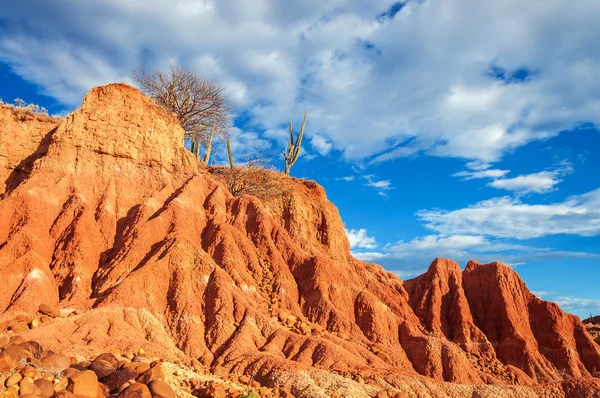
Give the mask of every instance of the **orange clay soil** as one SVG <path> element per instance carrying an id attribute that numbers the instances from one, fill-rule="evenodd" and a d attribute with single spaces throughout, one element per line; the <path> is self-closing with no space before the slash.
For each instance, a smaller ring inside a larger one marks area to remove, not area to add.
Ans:
<path id="1" fill-rule="evenodd" d="M 562 312 L 557 305 L 536 298 L 513 270 L 500 262 L 484 265 L 471 261 L 463 272 L 452 260 L 436 259 L 426 274 L 405 282 L 381 267 L 354 259 L 337 209 L 328 201 L 323 188 L 313 182 L 275 175 L 285 194 L 263 201 L 251 196 L 235 197 L 183 147 L 183 132 L 174 119 L 135 89 L 120 83 L 92 89 L 80 108 L 63 120 L 18 119 L 14 112 L 0 107 L 0 193 L 0 267 L 3 282 L 0 286 L 1 320 L 12 320 L 19 314 L 36 313 L 41 303 L 73 315 L 19 329 L 24 339 L 38 341 L 48 350 L 87 357 L 103 352 L 136 352 L 140 349 L 165 360 L 196 361 L 214 371 L 249 376 L 267 387 L 284 387 L 299 397 L 352 396 L 487 397 L 600 397 L 600 348 L 577 317 Z"/>

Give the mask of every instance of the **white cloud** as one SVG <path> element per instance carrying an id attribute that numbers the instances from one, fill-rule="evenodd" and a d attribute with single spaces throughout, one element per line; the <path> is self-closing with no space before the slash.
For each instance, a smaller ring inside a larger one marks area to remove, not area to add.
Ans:
<path id="1" fill-rule="evenodd" d="M 351 229 L 346 231 L 346 233 L 350 242 L 350 247 L 353 248 L 374 249 L 376 246 L 376 240 L 372 237 L 368 237 L 366 229 Z"/>
<path id="2" fill-rule="evenodd" d="M 370 262 L 377 261 L 383 258 L 385 258 L 389 256 L 389 254 L 378 252 L 352 252 L 352 255 L 356 258 L 360 260 Z"/>
<path id="3" fill-rule="evenodd" d="M 336 181 L 343 181 L 350 182 L 354 180 L 355 178 L 355 176 L 347 176 L 343 177 L 335 178 Z"/>
<path id="4" fill-rule="evenodd" d="M 572 172 L 573 170 L 571 163 L 567 161 L 562 161 L 553 170 L 517 176 L 513 178 L 503 178 L 490 182 L 488 185 L 495 188 L 507 190 L 515 192 L 519 194 L 537 193 L 541 194 L 550 192 L 554 190 L 556 185 L 563 181 L 562 177 Z"/>
<path id="5" fill-rule="evenodd" d="M 600 188 L 582 195 L 574 196 L 563 202 L 551 204 L 525 204 L 518 199 L 506 197 L 489 199 L 468 207 L 452 211 L 440 210 L 420 210 L 416 215 L 424 222 L 426 227 L 443 235 L 476 235 L 506 238 L 527 239 L 549 235 L 566 234 L 585 236 L 595 236 L 600 234 Z"/>
<path id="6" fill-rule="evenodd" d="M 91 86 L 129 79 L 129 71 L 141 64 L 154 69 L 174 61 L 192 67 L 226 85 L 241 113 L 245 111 L 254 131 L 278 131 L 301 110 L 309 110 L 308 140 L 318 131 L 324 142 L 341 151 L 347 159 L 383 161 L 420 152 L 490 162 L 500 159 L 503 154 L 533 140 L 549 137 L 586 121 L 600 124 L 600 54 L 598 46 L 600 3 L 596 0 L 579 0 L 576 5 L 565 0 L 550 0 L 544 3 L 511 0 L 493 3 L 470 0 L 451 1 L 436 0 L 408 2 L 394 17 L 376 19 L 394 3 L 390 0 L 361 1 L 349 0 L 291 2 L 203 1 L 127 1 L 84 2 L 69 0 L 60 3 L 35 0 L 27 2 L 5 2 L 0 27 L 0 60 L 8 62 L 19 75 L 41 86 L 43 92 L 75 107 Z M 518 79 L 523 67 L 530 71 L 530 78 Z"/>
<path id="7" fill-rule="evenodd" d="M 311 145 L 318 153 L 322 155 L 326 155 L 330 152 L 332 148 L 332 144 L 326 140 L 326 139 L 319 135 L 313 135 L 311 139 Z"/>
<path id="8" fill-rule="evenodd" d="M 580 313 L 585 314 L 590 313 L 594 315 L 600 314 L 600 299 L 590 299 L 571 297 L 559 297 L 554 301 L 565 311 L 571 313 Z"/>
<path id="9" fill-rule="evenodd" d="M 463 177 L 462 179 L 466 181 L 467 180 L 479 179 L 486 178 L 498 178 L 502 177 L 507 174 L 510 170 L 490 169 L 481 169 L 483 170 L 469 171 L 463 171 L 453 174 L 454 177 Z"/>
<path id="10" fill-rule="evenodd" d="M 241 165 L 260 156 L 265 160 L 275 164 L 282 161 L 281 158 L 274 158 L 271 154 L 271 141 L 261 138 L 258 133 L 250 131 L 243 131 L 236 127 L 231 127 L 230 143 L 234 157 L 234 160 L 237 165 Z M 225 142 L 217 138 L 213 139 L 213 145 L 210 164 L 216 163 L 227 164 L 229 163 Z M 204 156 L 202 151 L 201 156 Z"/>
<path id="11" fill-rule="evenodd" d="M 481 179 L 488 178 L 494 180 L 486 185 L 499 189 L 509 190 L 521 195 L 531 193 L 536 193 L 541 194 L 553 191 L 555 186 L 562 181 L 562 177 L 572 172 L 573 170 L 571 163 L 563 160 L 556 165 L 553 169 L 535 173 L 520 175 L 516 177 L 509 178 L 505 177 L 511 170 L 489 169 L 490 163 L 472 162 L 468 162 L 466 166 L 470 169 L 453 174 L 454 177 L 462 177 L 463 180 Z"/>
<path id="12" fill-rule="evenodd" d="M 403 279 L 408 279 L 416 277 L 425 273 L 428 270 L 425 268 L 418 268 L 418 269 L 396 270 L 390 271 L 395 274 L 400 278 Z"/>
<path id="13" fill-rule="evenodd" d="M 417 274 L 414 270 L 415 264 L 419 265 L 428 264 L 437 257 L 450 258 L 460 264 L 464 264 L 473 259 L 486 263 L 496 261 L 501 261 L 513 268 L 526 263 L 578 258 L 599 258 L 600 254 L 581 252 L 556 250 L 548 247 L 536 247 L 515 243 L 508 239 L 489 238 L 476 235 L 430 235 L 415 238 L 408 242 L 401 241 L 394 244 L 387 244 L 380 250 L 375 252 L 369 251 L 352 252 L 355 257 L 362 260 L 379 263 L 387 269 L 402 272 L 409 272 L 411 276 Z"/>
<path id="14" fill-rule="evenodd" d="M 542 299 L 547 296 L 554 294 L 555 294 L 555 292 L 547 291 L 532 291 L 530 292 L 539 298 Z"/>
<path id="15" fill-rule="evenodd" d="M 387 190 L 394 189 L 394 188 L 390 180 L 381 180 L 377 179 L 377 176 L 373 174 L 363 175 L 362 178 L 366 181 L 365 185 L 376 189 L 380 195 L 386 196 L 383 191 Z"/>
<path id="16" fill-rule="evenodd" d="M 558 179 L 556 174 L 552 172 L 544 171 L 532 174 L 522 175 L 512 178 L 499 179 L 491 182 L 488 185 L 495 188 L 517 192 L 522 194 L 533 193 L 546 193 L 550 192 L 555 188 L 553 187 L 563 180 Z"/>
<path id="17" fill-rule="evenodd" d="M 447 237 L 443 237 L 438 235 L 427 235 L 429 236 L 415 238 L 409 242 L 399 242 L 392 246 L 392 250 L 397 253 L 411 253 L 415 251 L 439 251 L 444 249 L 461 250 L 477 247 L 487 243 L 486 239 L 481 236 L 474 236 L 456 235 Z"/>

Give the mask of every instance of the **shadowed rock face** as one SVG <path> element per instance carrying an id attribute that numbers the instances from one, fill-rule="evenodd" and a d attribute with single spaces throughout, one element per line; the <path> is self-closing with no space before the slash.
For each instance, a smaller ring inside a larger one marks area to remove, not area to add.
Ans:
<path id="1" fill-rule="evenodd" d="M 19 312 L 36 311 L 42 303 L 81 310 L 78 315 L 27 331 L 27 338 L 40 341 L 48 349 L 85 355 L 112 350 L 131 351 L 141 348 L 161 357 L 195 358 L 212 367 L 250 375 L 267 384 L 288 386 L 298 396 L 325 396 L 335 391 L 344 396 L 370 396 L 377 385 L 417 392 L 427 387 L 429 396 L 534 396 L 546 390 L 567 397 L 566 391 L 593 391 L 600 366 L 600 349 L 577 318 L 532 295 L 514 271 L 499 262 L 485 265 L 471 261 L 463 273 L 452 260 L 436 259 L 426 274 L 405 282 L 378 266 L 353 259 L 338 211 L 327 199 L 324 190 L 314 182 L 277 176 L 285 194 L 265 202 L 250 196 L 234 197 L 183 148 L 183 133 L 177 122 L 132 87 L 118 84 L 92 89 L 79 108 L 58 125 L 36 127 L 40 133 L 30 137 L 23 133 L 32 126 L 16 122 L 0 135 L 0 151 L 12 146 L 11 139 L 30 140 L 10 161 L 17 164 L 28 158 L 27 173 L 11 184 L 0 204 L 0 268 L 5 281 L 0 287 L 0 307 L 6 317 Z M 579 384 L 562 380 L 567 377 L 579 378 Z M 443 381 L 469 385 L 457 386 Z"/>

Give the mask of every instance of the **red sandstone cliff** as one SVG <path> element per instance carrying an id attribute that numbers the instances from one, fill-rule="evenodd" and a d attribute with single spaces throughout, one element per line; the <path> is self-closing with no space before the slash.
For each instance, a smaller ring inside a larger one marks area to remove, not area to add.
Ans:
<path id="1" fill-rule="evenodd" d="M 121 84 L 93 88 L 79 108 L 59 124 L 15 121 L 0 108 L 0 161 L 0 175 L 4 179 L 4 197 L 0 202 L 0 265 L 5 282 L 0 286 L 0 305 L 5 319 L 21 312 L 36 311 L 41 302 L 79 310 L 81 314 L 34 328 L 25 334 L 52 349 L 88 355 L 108 350 L 146 350 L 165 357 L 196 358 L 209 367 L 253 376 L 267 385 L 286 385 L 298 396 L 373 396 L 382 389 L 411 392 L 414 396 L 454 397 L 531 396 L 594 396 L 599 389 L 600 350 L 579 319 L 532 295 L 514 271 L 501 263 L 482 265 L 471 261 L 463 273 L 454 261 L 436 259 L 426 274 L 405 282 L 380 267 L 353 259 L 338 211 L 327 199 L 323 188 L 312 182 L 278 176 L 278 183 L 288 188 L 283 196 L 264 202 L 250 196 L 234 197 L 183 148 L 183 132 L 176 122 L 133 88 Z"/>

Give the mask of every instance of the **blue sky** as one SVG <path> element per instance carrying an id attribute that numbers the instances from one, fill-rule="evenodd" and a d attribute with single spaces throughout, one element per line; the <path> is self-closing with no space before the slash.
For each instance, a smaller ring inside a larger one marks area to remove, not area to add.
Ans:
<path id="1" fill-rule="evenodd" d="M 286 123 L 292 120 L 298 127 L 304 110 L 309 113 L 303 154 L 291 174 L 320 182 L 339 209 L 357 257 L 379 263 L 406 279 L 424 271 L 435 256 L 451 257 L 464 266 L 469 259 L 504 261 L 514 267 L 536 294 L 559 303 L 565 309 L 582 316 L 600 312 L 600 132 L 600 28 L 597 23 L 600 7 L 598 0 L 564 1 L 560 0 L 483 2 L 477 0 L 363 1 L 216 1 L 116 0 L 83 2 L 31 0 L 4 4 L 0 22 L 0 97 L 9 102 L 18 97 L 47 107 L 52 113 L 65 114 L 77 107 L 90 87 L 118 81 L 131 82 L 130 71 L 140 65 L 151 69 L 179 63 L 224 84 L 236 106 L 233 147 L 238 154 L 250 153 L 257 144 L 274 153 L 276 166 L 281 168 L 280 151 L 287 137 Z"/>

